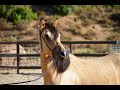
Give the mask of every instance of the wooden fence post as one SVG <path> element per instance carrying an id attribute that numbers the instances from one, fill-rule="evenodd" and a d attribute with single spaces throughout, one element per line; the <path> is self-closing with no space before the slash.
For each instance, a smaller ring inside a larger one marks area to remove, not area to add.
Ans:
<path id="1" fill-rule="evenodd" d="M 70 43 L 69 42 L 70 46 L 70 53 L 72 53 L 72 44 Z"/>
<path id="2" fill-rule="evenodd" d="M 17 58 L 17 74 L 19 74 L 19 43 L 18 42 L 16 43 L 17 49 L 17 56 L 16 54 Z"/>

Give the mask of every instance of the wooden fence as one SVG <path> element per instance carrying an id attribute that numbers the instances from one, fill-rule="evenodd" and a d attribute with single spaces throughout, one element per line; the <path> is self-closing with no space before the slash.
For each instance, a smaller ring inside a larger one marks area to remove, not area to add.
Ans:
<path id="1" fill-rule="evenodd" d="M 40 56 L 39 52 L 38 54 L 20 54 L 19 45 L 24 44 L 24 45 L 29 44 L 38 44 L 38 41 L 31 41 L 27 42 L 0 42 L 0 44 L 15 44 L 17 49 L 16 50 L 17 53 L 15 54 L 0 54 L 0 57 L 16 57 L 17 59 L 17 66 L 0 66 L 0 68 L 4 68 L 17 69 L 17 74 L 19 74 L 19 69 L 39 69 L 42 67 L 38 66 L 19 66 L 20 57 L 39 57 Z M 120 44 L 120 41 L 62 41 L 63 44 L 69 44 L 70 51 L 72 54 L 72 45 L 75 44 Z M 75 54 L 75 55 L 80 57 L 81 56 L 86 56 L 84 57 L 90 56 L 94 57 L 95 55 L 95 57 L 104 56 L 108 54 Z"/>

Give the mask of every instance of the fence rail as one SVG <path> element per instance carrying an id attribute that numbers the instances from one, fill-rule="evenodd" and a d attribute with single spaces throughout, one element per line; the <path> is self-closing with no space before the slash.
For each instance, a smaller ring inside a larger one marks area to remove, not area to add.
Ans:
<path id="1" fill-rule="evenodd" d="M 6 68 L 17 69 L 17 74 L 19 74 L 19 69 L 39 69 L 42 67 L 40 66 L 19 66 L 20 57 L 38 57 L 41 55 L 39 54 L 20 54 L 20 51 L 19 44 L 38 44 L 38 41 L 28 41 L 30 42 L 26 41 L 28 42 L 0 42 L 0 44 L 16 44 L 16 52 L 18 53 L 14 54 L 0 54 L 0 57 L 16 57 L 17 59 L 17 66 L 0 66 L 0 68 Z M 120 41 L 62 41 L 63 44 L 69 44 L 70 51 L 72 54 L 72 44 L 120 44 Z M 87 56 L 85 57 L 90 56 L 95 57 L 104 56 L 108 54 L 74 54 L 77 56 Z"/>

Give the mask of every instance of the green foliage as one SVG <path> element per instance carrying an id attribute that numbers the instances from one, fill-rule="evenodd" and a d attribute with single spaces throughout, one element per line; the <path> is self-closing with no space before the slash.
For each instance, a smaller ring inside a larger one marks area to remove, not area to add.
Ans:
<path id="1" fill-rule="evenodd" d="M 68 14 L 70 10 L 70 6 L 68 5 L 53 5 L 52 7 L 54 11 L 56 14 L 64 16 Z"/>
<path id="2" fill-rule="evenodd" d="M 11 16 L 11 21 L 15 23 L 15 24 L 19 23 L 23 20 L 32 20 L 37 18 L 37 14 L 35 13 L 33 13 L 31 9 L 27 7 L 20 7 L 16 8 L 12 13 Z"/>
<path id="3" fill-rule="evenodd" d="M 3 18 L 7 20 L 10 18 L 11 14 L 14 9 L 15 6 L 13 5 L 0 5 L 0 18 Z"/>
<path id="4" fill-rule="evenodd" d="M 24 6 L 22 5 L 18 7 L 17 5 L 0 5 L 0 18 L 3 18 L 7 20 L 8 21 L 10 21 L 14 23 L 15 24 L 17 24 L 24 20 L 32 20 L 37 18 L 37 14 L 33 12 L 31 8 L 27 6 Z"/>

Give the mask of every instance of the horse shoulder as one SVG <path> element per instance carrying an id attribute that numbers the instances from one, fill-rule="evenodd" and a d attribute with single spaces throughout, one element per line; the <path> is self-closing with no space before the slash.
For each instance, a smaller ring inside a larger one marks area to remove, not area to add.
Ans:
<path id="1" fill-rule="evenodd" d="M 80 78 L 75 71 L 69 70 L 68 70 L 61 75 L 60 85 L 79 85 L 80 84 L 79 79 Z"/>

